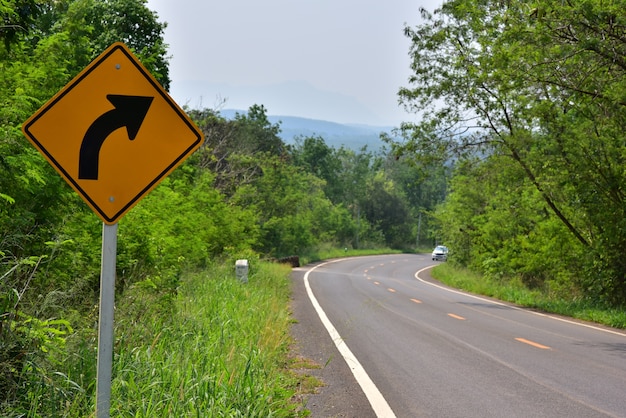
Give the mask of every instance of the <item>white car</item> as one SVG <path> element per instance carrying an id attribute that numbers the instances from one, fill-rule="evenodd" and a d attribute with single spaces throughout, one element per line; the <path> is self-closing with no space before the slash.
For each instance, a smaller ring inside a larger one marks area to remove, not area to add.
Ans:
<path id="1" fill-rule="evenodd" d="M 448 254 L 448 250 L 447 246 L 439 245 L 433 250 L 432 255 L 432 260 L 442 261 L 446 261 L 447 259 Z"/>

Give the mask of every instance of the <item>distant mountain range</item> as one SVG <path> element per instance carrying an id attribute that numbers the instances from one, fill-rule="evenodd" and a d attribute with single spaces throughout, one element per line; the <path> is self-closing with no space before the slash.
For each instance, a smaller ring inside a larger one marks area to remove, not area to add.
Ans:
<path id="1" fill-rule="evenodd" d="M 357 151 L 366 145 L 368 151 L 377 151 L 385 144 L 379 139 L 382 132 L 390 133 L 393 127 L 387 126 L 372 126 L 366 125 L 344 124 L 321 120 L 292 116 L 284 116 L 268 115 L 268 120 L 273 124 L 279 124 L 281 129 L 280 137 L 286 144 L 294 144 L 296 138 L 317 137 L 323 138 L 327 145 L 337 149 L 342 146 Z M 220 110 L 220 115 L 227 119 L 233 119 L 236 113 L 245 114 L 246 111 L 230 109 Z"/>

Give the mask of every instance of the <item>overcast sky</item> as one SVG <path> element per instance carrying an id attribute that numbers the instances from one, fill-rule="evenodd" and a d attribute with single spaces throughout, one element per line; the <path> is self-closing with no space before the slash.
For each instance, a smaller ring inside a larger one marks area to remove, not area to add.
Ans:
<path id="1" fill-rule="evenodd" d="M 440 4 L 439 0 L 240 0 L 148 0 L 147 6 L 157 13 L 160 21 L 168 23 L 164 39 L 169 46 L 170 61 L 171 95 L 177 103 L 195 108 L 218 108 L 221 101 L 226 100 L 222 108 L 246 110 L 252 104 L 264 104 L 269 115 L 286 115 L 328 120 L 337 122 L 395 126 L 403 121 L 416 119 L 397 105 L 397 90 L 406 85 L 410 73 L 408 51 L 410 43 L 403 33 L 404 24 L 415 26 L 419 21 L 419 8 L 424 7 L 431 11 Z"/>

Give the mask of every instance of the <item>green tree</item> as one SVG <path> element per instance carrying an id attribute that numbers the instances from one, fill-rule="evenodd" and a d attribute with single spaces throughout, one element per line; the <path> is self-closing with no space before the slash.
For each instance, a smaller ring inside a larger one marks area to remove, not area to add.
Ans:
<path id="1" fill-rule="evenodd" d="M 228 196 L 233 195 L 238 186 L 248 184 L 253 181 L 262 173 L 257 160 L 267 156 L 280 156 L 283 160 L 287 158 L 285 145 L 279 135 L 281 126 L 269 122 L 265 107 L 258 105 L 253 105 L 246 114 L 237 114 L 233 120 L 228 120 L 222 117 L 215 111 L 208 109 L 190 111 L 190 115 L 204 133 L 205 141 L 203 146 L 198 153 L 199 165 L 216 173 L 215 186 Z"/>
<path id="2" fill-rule="evenodd" d="M 136 54 L 142 63 L 165 89 L 169 90 L 171 81 L 169 75 L 167 51 L 167 45 L 164 41 L 164 31 L 167 24 L 158 21 L 158 15 L 147 7 L 147 0 L 77 0 L 73 6 L 77 8 L 75 12 L 77 16 L 81 16 L 84 22 L 91 30 L 91 46 L 94 53 L 93 58 L 115 42 L 123 42 Z"/>
<path id="3" fill-rule="evenodd" d="M 35 26 L 35 22 L 43 7 L 43 1 L 39 0 L 2 0 L 0 3 L 0 37 L 4 42 L 5 49 L 9 49 L 11 45 L 16 43 L 22 38 L 26 36 Z"/>
<path id="4" fill-rule="evenodd" d="M 272 124 L 267 117 L 267 109 L 262 105 L 253 105 L 248 110 L 247 114 L 237 114 L 235 118 L 235 123 L 237 130 L 238 139 L 241 141 L 240 146 L 248 150 L 249 153 L 261 152 L 265 152 L 271 155 L 282 156 L 285 151 L 285 145 L 280 136 L 280 124 Z"/>
<path id="5" fill-rule="evenodd" d="M 414 219 L 411 215 L 409 206 L 403 191 L 387 176 L 386 172 L 381 170 L 369 178 L 367 184 L 365 194 L 367 199 L 363 202 L 362 211 L 363 215 L 376 230 L 378 230 L 385 240 L 385 244 L 393 248 L 407 248 L 413 241 L 413 231 L 412 224 Z"/>
<path id="6" fill-rule="evenodd" d="M 413 158 L 407 155 L 396 155 L 388 152 L 383 164 L 384 169 L 390 179 L 394 182 L 405 198 L 413 221 L 410 229 L 418 247 L 424 245 L 441 243 L 432 214 L 436 207 L 446 199 L 447 193 L 447 185 L 451 169 L 450 164 L 433 164 L 428 166 L 421 164 Z"/>
<path id="7" fill-rule="evenodd" d="M 67 319 L 84 328 L 72 337 L 88 347 L 92 335 L 90 315 L 97 299 L 101 224 L 44 159 L 21 135 L 20 125 L 100 52 L 98 41 L 107 42 L 105 33 L 95 32 L 93 23 L 104 23 L 94 15 L 93 22 L 85 20 L 86 12 L 97 9 L 104 17 L 111 3 L 82 0 L 40 1 L 0 1 L 0 27 L 0 126 L 0 354 L 0 415 L 26 413 L 36 401 L 38 410 L 45 405 L 64 406 L 77 391 L 88 393 L 89 387 L 78 388 L 69 379 L 69 370 L 79 369 L 74 352 L 65 358 L 65 337 L 71 328 Z M 150 43 L 158 41 L 132 26 L 129 30 L 140 35 L 133 47 L 147 59 L 148 68 L 159 68 L 148 60 L 150 52 L 164 57 L 165 49 L 149 49 Z M 128 271 L 127 267 L 135 265 L 133 257 L 141 256 L 140 243 L 125 242 L 121 254 L 122 278 Z M 119 7 L 126 6 L 122 15 L 133 21 L 132 13 L 140 13 L 145 2 L 117 2 Z M 107 18 L 107 26 L 98 26 L 102 32 L 120 29 L 124 19 L 114 22 Z M 87 367 L 76 374 L 90 375 Z M 45 407 L 44 415 L 58 412 Z"/>
<path id="8" fill-rule="evenodd" d="M 259 226 L 261 233 L 259 244 L 254 248 L 261 253 L 277 257 L 297 255 L 322 243 L 335 242 L 342 244 L 351 236 L 353 225 L 345 208 L 333 206 L 322 191 L 323 181 L 310 174 L 304 172 L 297 167 L 282 162 L 279 157 L 270 157 L 260 161 L 262 173 L 255 181 L 238 189 L 233 201 L 259 214 Z"/>
<path id="9" fill-rule="evenodd" d="M 294 146 L 292 147 L 291 152 L 294 164 L 302 167 L 308 172 L 325 181 L 324 190 L 327 197 L 334 203 L 343 203 L 345 189 L 340 177 L 346 174 L 341 172 L 341 161 L 336 150 L 328 146 L 322 137 L 311 137 L 297 138 Z"/>
<path id="10" fill-rule="evenodd" d="M 446 201 L 437 208 L 435 215 L 440 224 L 441 237 L 453 249 L 451 260 L 471 267 L 499 280 L 517 277 L 528 286 L 545 290 L 560 288 L 562 282 L 569 281 L 570 296 L 582 288 L 575 272 L 581 269 L 580 259 L 584 254 L 577 242 L 548 210 L 540 195 L 525 176 L 520 167 L 511 164 L 507 157 L 496 157 L 485 160 L 474 159 L 464 161 L 457 166 Z"/>
<path id="11" fill-rule="evenodd" d="M 433 15 L 423 10 L 424 23 L 415 28 L 406 28 L 406 34 L 411 40 L 412 69 L 411 86 L 400 90 L 400 97 L 408 108 L 425 111 L 422 124 L 404 124 L 405 146 L 400 148 L 444 162 L 454 153 L 458 159 L 470 155 L 505 155 L 520 167 L 549 210 L 589 254 L 584 272 L 589 282 L 585 285 L 591 293 L 615 303 L 626 302 L 626 262 L 613 256 L 625 250 L 623 194 L 625 179 L 622 173 L 624 140 L 623 130 L 626 113 L 622 100 L 624 69 L 620 55 L 624 45 L 618 34 L 625 22 L 624 8 L 595 1 L 573 4 L 554 1 L 544 2 L 534 9 L 523 3 L 458 0 L 444 3 Z"/>

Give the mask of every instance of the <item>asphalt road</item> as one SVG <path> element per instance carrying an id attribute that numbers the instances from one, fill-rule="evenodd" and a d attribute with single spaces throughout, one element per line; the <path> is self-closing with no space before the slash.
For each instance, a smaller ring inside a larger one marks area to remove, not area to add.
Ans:
<path id="1" fill-rule="evenodd" d="M 442 286 L 431 279 L 426 268 L 434 264 L 427 255 L 410 254 L 348 258 L 294 269 L 292 276 L 294 282 L 293 313 L 297 322 L 292 329 L 300 354 L 317 362 L 322 367 L 312 372 L 326 383 L 307 403 L 313 417 L 538 417 L 626 417 L 626 333 L 616 330 L 530 311 L 489 299 L 465 294 Z M 327 319 L 327 325 L 323 324 L 315 305 Z M 337 333 L 332 339 L 327 326 Z M 353 356 L 344 361 L 345 351 Z"/>

